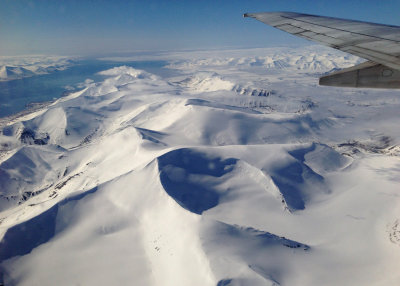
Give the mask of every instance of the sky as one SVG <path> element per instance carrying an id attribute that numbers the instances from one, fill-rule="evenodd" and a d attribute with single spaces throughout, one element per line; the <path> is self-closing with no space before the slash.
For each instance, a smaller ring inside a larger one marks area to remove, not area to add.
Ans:
<path id="1" fill-rule="evenodd" d="M 321 0 L 317 1 L 309 0 L 241 0 L 199 0 L 195 1 L 153 0 L 127 1 L 117 0 L 112 1 L 98 0 L 60 0 L 56 1 L 44 0 L 0 0 L 0 56 L 11 55 L 45 54 L 58 55 L 111 55 L 139 51 L 168 51 L 202 49 L 237 48 L 246 48 L 288 45 L 303 45 L 309 42 L 277 30 L 253 19 L 242 18 L 244 12 L 288 11 L 352 19 L 400 26 L 400 0 Z"/>

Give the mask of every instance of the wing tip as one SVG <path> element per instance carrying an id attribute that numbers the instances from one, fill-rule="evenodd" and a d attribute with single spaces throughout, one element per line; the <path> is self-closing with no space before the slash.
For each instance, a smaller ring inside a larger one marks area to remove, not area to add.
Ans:
<path id="1" fill-rule="evenodd" d="M 246 18 L 253 18 L 258 19 L 258 17 L 267 16 L 281 16 L 283 14 L 295 14 L 291 12 L 282 12 L 276 11 L 274 12 L 265 12 L 249 13 L 247 12 L 243 14 L 243 17 Z"/>
<path id="2" fill-rule="evenodd" d="M 247 12 L 243 14 L 244 19 L 245 18 L 249 18 L 247 17 L 252 18 L 257 18 L 255 17 L 259 14 L 264 14 L 267 12 L 261 13 L 251 13 Z"/>

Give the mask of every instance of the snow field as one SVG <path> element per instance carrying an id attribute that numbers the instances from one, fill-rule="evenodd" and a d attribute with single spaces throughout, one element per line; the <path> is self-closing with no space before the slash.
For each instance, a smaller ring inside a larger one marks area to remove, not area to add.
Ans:
<path id="1" fill-rule="evenodd" d="M 339 54 L 331 54 L 313 47 L 302 51 L 278 50 L 257 50 L 204 53 L 171 54 L 171 65 L 180 70 L 181 75 L 163 78 L 128 67 L 120 67 L 103 72 L 108 77 L 101 83 L 93 83 L 83 90 L 60 99 L 39 112 L 15 120 L 1 127 L 0 182 L 0 273 L 5 285 L 132 285 L 395 285 L 400 279 L 396 266 L 400 258 L 399 227 L 399 151 L 398 110 L 400 102 L 397 92 L 324 88 L 314 85 L 319 72 L 359 61 Z M 309 52 L 315 53 L 307 57 L 298 54 Z"/>

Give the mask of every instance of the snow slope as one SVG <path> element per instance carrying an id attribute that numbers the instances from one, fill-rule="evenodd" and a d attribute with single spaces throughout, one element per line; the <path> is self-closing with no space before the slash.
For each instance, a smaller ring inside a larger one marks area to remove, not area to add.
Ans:
<path id="1" fill-rule="evenodd" d="M 190 52 L 178 54 L 170 54 L 170 61 L 180 72 L 165 78 L 124 66 L 102 72 L 108 77 L 102 82 L 91 84 L 83 90 L 60 99 L 50 105 L 2 126 L 0 138 L 0 276 L 6 285 L 336 285 L 397 285 L 400 281 L 400 274 L 397 269 L 400 258 L 400 202 L 399 119 L 400 98 L 397 91 L 324 88 L 316 85 L 318 75 L 336 66 L 344 66 L 343 54 L 332 54 L 313 47 L 299 50 L 262 49 L 206 53 Z M 269 53 L 285 58 L 302 70 L 264 60 L 259 64 L 242 64 L 247 56 L 249 63 L 269 57 Z M 311 49 L 316 55 L 299 59 L 299 54 L 310 54 Z M 222 61 L 227 56 L 233 60 Z"/>

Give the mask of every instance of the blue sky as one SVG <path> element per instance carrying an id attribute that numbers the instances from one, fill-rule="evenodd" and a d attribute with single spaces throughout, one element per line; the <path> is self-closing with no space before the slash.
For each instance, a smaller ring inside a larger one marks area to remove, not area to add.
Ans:
<path id="1" fill-rule="evenodd" d="M 112 54 L 142 50 L 146 51 L 198 49 L 235 48 L 306 44 L 306 41 L 269 27 L 253 19 L 242 19 L 243 12 L 286 11 L 292 11 L 390 24 L 400 26 L 400 0 L 373 1 L 369 0 L 332 0 L 328 1 L 296 0 L 287 1 L 283 0 L 267 1 L 246 0 L 241 1 L 231 0 L 166 1 L 156 0 L 124 1 L 116 0 L 112 1 L 98 0 L 63 1 L 37 0 L 28 1 L 20 0 L 0 0 L 0 55 L 29 54 L 89 55 Z"/>

